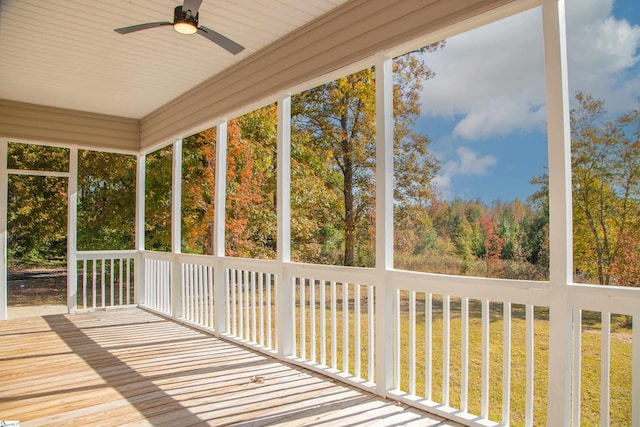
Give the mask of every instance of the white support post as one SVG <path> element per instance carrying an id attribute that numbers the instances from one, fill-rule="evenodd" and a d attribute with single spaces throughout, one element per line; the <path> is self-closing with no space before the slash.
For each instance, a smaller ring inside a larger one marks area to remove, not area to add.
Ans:
<path id="1" fill-rule="evenodd" d="M 640 309 L 637 309 L 633 314 L 632 339 L 632 351 L 632 402 L 632 427 L 640 427 Z"/>
<path id="2" fill-rule="evenodd" d="M 145 304 L 144 283 L 145 279 L 144 260 L 142 253 L 145 249 L 145 185 L 146 163 L 146 156 L 142 154 L 137 157 L 136 192 L 136 211 L 135 234 L 135 248 L 138 253 L 134 266 L 134 273 L 135 277 L 134 286 L 134 304 Z"/>
<path id="3" fill-rule="evenodd" d="M 550 246 L 550 318 L 548 378 L 548 425 L 570 425 L 571 391 L 572 310 L 569 299 L 568 287 L 572 280 L 572 215 L 571 152 L 565 18 L 565 7 L 564 0 L 542 0 L 542 6 L 546 86 L 547 125 L 548 139 L 550 220 L 549 232 Z"/>
<path id="4" fill-rule="evenodd" d="M 226 188 L 226 180 L 227 130 L 227 123 L 223 122 L 218 125 L 216 131 L 216 150 L 214 210 L 214 226 L 215 228 L 213 242 L 215 261 L 214 296 L 214 325 L 217 335 L 227 332 L 229 326 L 226 322 L 227 318 L 225 310 L 227 306 L 226 279 L 226 274 L 222 260 L 225 255 L 225 210 Z"/>
<path id="5" fill-rule="evenodd" d="M 0 320 L 7 320 L 8 316 L 7 282 L 7 237 L 8 227 L 7 220 L 8 198 L 8 183 L 7 160 L 8 140 L 0 140 Z"/>
<path id="6" fill-rule="evenodd" d="M 400 362 L 393 359 L 393 320 L 395 315 L 393 309 L 393 291 L 388 284 L 386 272 L 393 269 L 393 128 L 393 97 L 392 58 L 381 57 L 376 63 L 375 69 L 376 83 L 376 169 L 375 173 L 376 187 L 376 266 L 377 273 L 376 292 L 376 335 L 375 339 L 376 347 L 376 390 L 379 395 L 386 396 L 393 385 L 393 365 Z"/>
<path id="7" fill-rule="evenodd" d="M 181 204 L 182 188 L 181 184 L 182 178 L 182 139 L 177 139 L 173 145 L 172 178 L 172 216 L 171 214 L 172 228 L 171 241 L 173 254 L 172 260 L 170 286 L 171 292 L 170 299 L 172 316 L 175 318 L 182 318 L 182 283 L 181 264 L 177 255 L 181 253 Z"/>
<path id="8" fill-rule="evenodd" d="M 76 146 L 69 149 L 69 167 L 68 190 L 67 237 L 67 304 L 69 313 L 75 312 L 77 308 L 77 217 L 78 185 L 78 150 Z"/>
<path id="9" fill-rule="evenodd" d="M 295 353 L 295 339 L 292 332 L 295 321 L 294 302 L 294 292 L 293 281 L 285 266 L 290 260 L 290 163 L 291 141 L 291 99 L 289 95 L 283 95 L 278 103 L 277 152 L 277 258 L 282 268 L 278 277 L 277 308 L 276 328 L 278 332 L 278 357 L 283 358 Z"/>

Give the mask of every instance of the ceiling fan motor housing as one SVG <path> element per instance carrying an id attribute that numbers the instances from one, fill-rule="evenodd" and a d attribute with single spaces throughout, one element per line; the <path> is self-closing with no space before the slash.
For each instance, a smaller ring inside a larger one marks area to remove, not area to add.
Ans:
<path id="1" fill-rule="evenodd" d="M 198 27 L 198 13 L 191 15 L 190 11 L 183 12 L 183 6 L 181 5 L 174 8 L 174 23 L 179 22 L 183 22 L 191 24 L 196 27 Z"/>

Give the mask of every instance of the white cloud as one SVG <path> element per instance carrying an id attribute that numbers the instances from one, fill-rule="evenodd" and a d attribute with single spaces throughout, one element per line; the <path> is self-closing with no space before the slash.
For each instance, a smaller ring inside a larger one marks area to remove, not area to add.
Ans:
<path id="1" fill-rule="evenodd" d="M 537 8 L 506 19 L 448 39 L 445 48 L 427 56 L 427 63 L 436 73 L 436 77 L 425 84 L 423 100 L 423 113 L 432 116 L 454 117 L 458 121 L 452 136 L 468 139 L 476 139 L 508 134 L 514 131 L 525 131 L 543 127 L 545 122 L 545 98 L 541 10 Z M 640 26 L 612 17 L 613 0 L 569 0 L 567 6 L 568 52 L 571 94 L 579 89 L 606 100 L 609 112 L 621 112 L 637 105 L 636 100 L 640 93 L 640 72 L 629 77 L 628 70 L 639 63 Z"/>
<path id="2" fill-rule="evenodd" d="M 640 24 L 633 25 L 623 19 L 616 19 L 611 14 L 614 0 L 572 0 L 567 3 L 567 34 L 570 86 L 571 93 L 581 90 L 606 101 L 607 110 L 614 112 L 625 111 L 637 105 L 635 101 L 640 94 L 640 76 L 636 69 L 636 75 L 629 76 L 627 72 L 640 61 Z"/>
<path id="3" fill-rule="evenodd" d="M 443 192 L 448 192 L 450 188 L 453 176 L 458 175 L 474 176 L 485 175 L 491 167 L 497 163 L 497 159 L 491 155 L 480 156 L 479 154 L 467 147 L 460 147 L 456 149 L 457 159 L 447 161 L 442 167 L 439 173 L 434 179 L 435 185 Z"/>
<path id="4" fill-rule="evenodd" d="M 484 108 L 480 109 L 472 109 L 467 113 L 463 119 L 458 122 L 454 129 L 453 134 L 462 138 L 475 140 L 496 135 L 504 136 L 515 130 L 530 130 L 536 127 L 542 126 L 545 122 L 546 109 L 542 106 L 537 105 L 529 106 L 526 99 L 512 99 L 500 98 L 495 100 L 490 100 Z"/>
<path id="5" fill-rule="evenodd" d="M 535 9 L 448 39 L 444 48 L 426 57 L 426 63 L 436 72 L 436 77 L 425 84 L 423 100 L 423 111 L 429 115 L 455 116 L 480 115 L 486 116 L 495 110 L 497 115 L 506 111 L 517 111 L 524 112 L 531 107 L 537 110 L 544 100 L 543 56 L 541 34 L 541 20 L 540 11 Z M 517 128 L 506 121 L 501 126 L 501 132 L 508 132 Z M 468 122 L 464 134 L 469 135 L 472 130 Z M 510 119 L 514 119 L 514 114 L 509 114 Z M 519 124 L 524 119 L 518 119 Z"/>

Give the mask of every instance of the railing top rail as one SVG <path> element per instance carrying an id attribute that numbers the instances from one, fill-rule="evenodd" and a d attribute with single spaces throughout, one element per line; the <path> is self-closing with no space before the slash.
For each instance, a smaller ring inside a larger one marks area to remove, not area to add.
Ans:
<path id="1" fill-rule="evenodd" d="M 256 271 L 267 273 L 277 274 L 282 271 L 281 263 L 275 260 L 252 259 L 246 258 L 225 257 L 221 259 L 223 268 L 231 268 L 243 270 Z"/>
<path id="2" fill-rule="evenodd" d="M 580 284 L 571 284 L 568 288 L 570 296 L 570 304 L 575 308 L 586 310 L 606 312 L 629 315 L 640 315 L 640 289 L 627 287 Z"/>
<path id="3" fill-rule="evenodd" d="M 216 261 L 216 257 L 212 255 L 183 253 L 179 253 L 181 254 L 176 254 L 178 261 L 182 263 L 201 265 L 213 265 Z"/>
<path id="4" fill-rule="evenodd" d="M 485 299 L 493 301 L 502 301 L 523 304 L 531 304 L 539 306 L 549 306 L 549 282 L 500 279 L 460 276 L 452 276 L 436 274 L 394 270 L 387 273 L 391 286 L 395 289 L 434 293 L 459 297 L 468 297 L 474 299 Z"/>
<path id="5" fill-rule="evenodd" d="M 549 305 L 549 282 L 543 281 L 516 280 L 463 276 L 455 276 L 432 273 L 400 270 L 387 270 L 386 275 L 393 289 L 408 290 L 463 297 L 545 306 Z M 218 261 L 222 267 L 277 274 L 285 271 L 292 276 L 309 279 L 375 285 L 378 281 L 377 270 L 372 268 L 298 263 L 283 263 L 273 260 L 227 257 L 220 258 L 212 255 L 190 254 L 176 254 L 168 252 L 125 250 L 99 250 L 95 251 L 77 251 L 77 260 L 87 260 L 132 258 L 140 252 L 145 259 L 153 259 L 214 266 Z M 567 287 L 572 307 L 586 310 L 615 312 L 621 314 L 640 314 L 640 289 L 623 287 L 582 284 L 569 284 Z"/>
<path id="6" fill-rule="evenodd" d="M 137 255 L 138 251 L 134 250 L 100 250 L 96 251 L 77 251 L 76 256 L 78 260 L 108 259 L 127 258 L 131 258 Z"/>
<path id="7" fill-rule="evenodd" d="M 287 272 L 293 276 L 309 279 L 341 282 L 366 285 L 376 285 L 376 270 L 372 268 L 360 267 L 353 267 L 330 265 L 325 265 L 298 263 L 287 263 L 284 268 Z"/>
<path id="8" fill-rule="evenodd" d="M 528 289 L 545 289 L 549 288 L 549 281 L 544 281 L 509 279 L 496 278 L 473 276 L 449 275 L 443 274 L 392 269 L 394 270 L 388 270 L 388 274 L 399 275 L 408 279 L 425 281 L 429 283 L 436 283 L 446 281 L 449 283 L 458 283 L 468 285 L 495 285 L 513 288 Z"/>
<path id="9" fill-rule="evenodd" d="M 146 251 L 141 251 L 141 253 L 144 259 L 152 259 L 168 261 L 172 261 L 174 257 L 175 255 L 177 255 L 170 252 L 150 251 L 144 250 Z"/>

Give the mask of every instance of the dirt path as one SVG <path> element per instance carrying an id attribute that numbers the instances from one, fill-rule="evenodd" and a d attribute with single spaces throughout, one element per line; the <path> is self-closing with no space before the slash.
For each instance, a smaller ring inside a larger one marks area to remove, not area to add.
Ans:
<path id="1" fill-rule="evenodd" d="M 65 268 L 32 269 L 14 268 L 8 269 L 8 298 L 10 306 L 43 305 L 41 304 L 66 304 L 66 290 L 67 272 Z"/>

